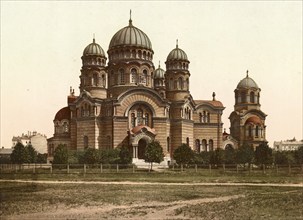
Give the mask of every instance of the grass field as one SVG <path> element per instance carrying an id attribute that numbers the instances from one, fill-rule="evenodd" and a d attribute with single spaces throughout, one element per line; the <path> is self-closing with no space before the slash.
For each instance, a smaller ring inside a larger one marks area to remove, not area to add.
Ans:
<path id="1" fill-rule="evenodd" d="M 303 219 L 303 187 L 276 187 L 254 186 L 206 186 L 160 185 L 139 185 L 135 183 L 132 185 L 114 185 L 108 184 L 104 185 L 92 184 L 87 185 L 79 184 L 49 184 L 0 182 L 1 198 L 1 219 L 126 219 L 236 219 Z"/>

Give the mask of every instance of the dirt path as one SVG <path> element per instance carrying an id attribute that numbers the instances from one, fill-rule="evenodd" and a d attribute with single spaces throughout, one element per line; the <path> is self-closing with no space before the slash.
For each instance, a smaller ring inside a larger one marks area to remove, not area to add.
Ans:
<path id="1" fill-rule="evenodd" d="M 10 182 L 27 183 L 48 184 L 77 184 L 98 185 L 153 185 L 174 186 L 259 186 L 280 187 L 303 187 L 303 183 L 296 183 L 298 184 L 290 183 L 229 183 L 231 182 L 223 183 L 172 183 L 150 182 L 133 182 L 129 181 L 115 182 L 90 181 L 59 181 L 37 180 L 8 180 L 0 179 L 0 183 L 3 182 Z"/>
<path id="2" fill-rule="evenodd" d="M 127 205 L 111 205 L 89 206 L 82 206 L 75 208 L 62 207 L 58 210 L 48 211 L 37 213 L 31 213 L 11 216 L 6 219 L 10 220 L 25 219 L 23 220 L 32 219 L 30 220 L 39 219 L 104 219 L 102 218 L 111 219 L 146 219 L 144 220 L 153 219 L 183 219 L 184 217 L 178 215 L 175 211 L 176 209 L 181 208 L 187 205 L 193 205 L 205 203 L 220 202 L 224 202 L 230 200 L 239 198 L 244 196 L 242 195 L 236 195 L 232 196 L 227 196 L 212 198 L 208 198 L 189 200 L 185 200 L 172 202 L 168 203 L 152 201 L 153 202 L 146 203 Z"/>

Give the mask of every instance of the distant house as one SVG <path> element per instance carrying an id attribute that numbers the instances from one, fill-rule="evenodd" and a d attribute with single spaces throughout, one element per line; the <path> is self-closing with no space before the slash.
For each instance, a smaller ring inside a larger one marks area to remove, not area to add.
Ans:
<path id="1" fill-rule="evenodd" d="M 274 149 L 274 150 L 279 151 L 291 151 L 298 150 L 299 147 L 303 146 L 303 140 L 298 141 L 294 138 L 290 140 L 280 141 L 275 141 L 273 145 Z"/>
<path id="2" fill-rule="evenodd" d="M 10 156 L 13 150 L 12 148 L 6 148 L 2 147 L 0 150 L 0 163 L 10 163 Z"/>
<path id="3" fill-rule="evenodd" d="M 25 146 L 29 144 L 30 144 L 35 148 L 37 152 L 42 154 L 47 153 L 47 138 L 45 135 L 35 132 L 37 131 L 31 132 L 29 130 L 27 134 L 24 134 L 24 133 L 20 136 L 14 136 L 12 139 L 12 149 L 17 143 L 21 143 Z"/>

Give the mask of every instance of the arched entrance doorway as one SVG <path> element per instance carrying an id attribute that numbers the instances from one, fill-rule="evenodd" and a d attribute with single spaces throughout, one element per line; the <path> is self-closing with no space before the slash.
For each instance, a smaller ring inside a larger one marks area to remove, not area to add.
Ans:
<path id="1" fill-rule="evenodd" d="M 138 145 L 138 159 L 144 159 L 145 150 L 147 145 L 147 141 L 142 138 L 142 139 L 139 140 Z"/>

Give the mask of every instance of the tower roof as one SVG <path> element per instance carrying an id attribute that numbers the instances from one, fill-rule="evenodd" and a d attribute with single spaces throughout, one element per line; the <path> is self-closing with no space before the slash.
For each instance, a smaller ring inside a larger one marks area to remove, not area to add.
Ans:
<path id="1" fill-rule="evenodd" d="M 167 61 L 174 60 L 184 60 L 188 61 L 188 59 L 187 55 L 183 50 L 178 47 L 178 39 L 177 41 L 176 48 L 171 51 L 167 57 Z"/>
<path id="2" fill-rule="evenodd" d="M 248 75 L 248 70 L 247 73 L 246 77 L 239 82 L 237 86 L 237 89 L 244 88 L 254 88 L 258 89 L 259 88 L 255 81 L 251 78 Z"/>
<path id="3" fill-rule="evenodd" d="M 154 79 L 164 79 L 165 77 L 164 78 L 165 72 L 160 66 L 160 62 L 159 65 L 157 69 L 155 71 L 154 75 Z"/>
<path id="4" fill-rule="evenodd" d="M 104 51 L 100 45 L 95 42 L 95 38 L 93 38 L 93 43 L 89 44 L 84 50 L 83 52 L 83 56 L 90 55 L 94 55 L 101 56 L 105 57 L 105 55 Z"/>

